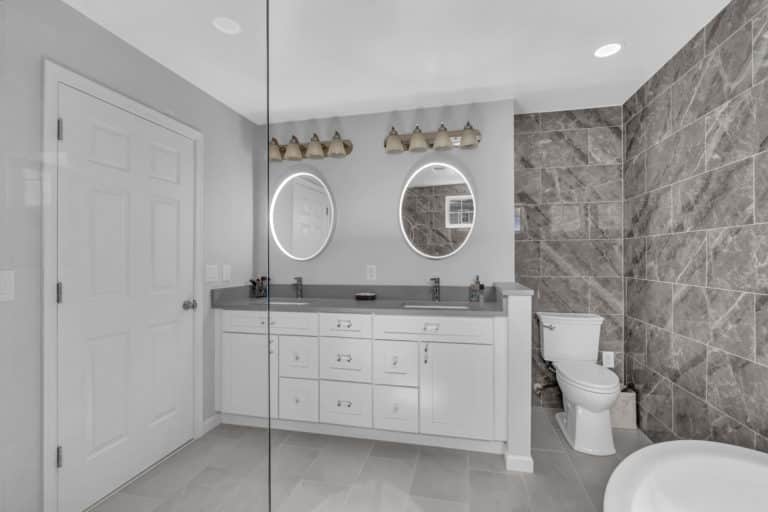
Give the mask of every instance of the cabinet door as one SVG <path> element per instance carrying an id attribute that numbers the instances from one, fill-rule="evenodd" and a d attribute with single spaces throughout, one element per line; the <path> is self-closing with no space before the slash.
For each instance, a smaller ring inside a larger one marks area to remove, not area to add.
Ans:
<path id="1" fill-rule="evenodd" d="M 419 350 L 421 367 L 420 378 L 420 432 L 426 434 L 441 435 L 482 439 L 491 439 L 493 423 L 493 346 L 446 343 L 420 343 Z"/>
<path id="2" fill-rule="evenodd" d="M 277 409 L 277 381 L 276 358 L 277 342 L 268 343 L 266 335 L 230 333 L 222 333 L 222 413 L 267 417 L 270 403 L 267 386 L 269 374 L 267 365 L 269 360 L 272 365 L 272 406 L 273 416 Z"/>

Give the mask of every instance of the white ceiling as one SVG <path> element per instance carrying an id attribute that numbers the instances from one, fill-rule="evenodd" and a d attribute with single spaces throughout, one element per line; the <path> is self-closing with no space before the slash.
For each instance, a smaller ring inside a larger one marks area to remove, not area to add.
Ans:
<path id="1" fill-rule="evenodd" d="M 270 0 L 270 120 L 275 122 L 515 98 L 520 112 L 545 111 L 622 103 L 722 8 L 727 0 Z M 63 0 L 110 31 L 251 120 L 263 124 L 266 110 L 266 0 Z M 210 23 L 216 15 L 234 18 L 244 27 L 239 36 L 227 36 L 216 31 Z M 593 50 L 606 42 L 621 42 L 625 50 L 609 59 L 594 59 Z"/>

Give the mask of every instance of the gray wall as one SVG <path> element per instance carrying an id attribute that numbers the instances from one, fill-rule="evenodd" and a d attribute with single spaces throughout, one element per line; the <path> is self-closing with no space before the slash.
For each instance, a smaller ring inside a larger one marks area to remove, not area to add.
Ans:
<path id="1" fill-rule="evenodd" d="M 253 143 L 257 133 L 254 126 L 177 76 L 56 0 L 5 0 L 5 21 L 0 25 L 0 34 L 4 53 L 0 62 L 0 98 L 2 155 L 0 161 L 0 269 L 15 269 L 17 297 L 14 302 L 0 302 L 0 403 L 3 411 L 0 432 L 0 509 L 5 512 L 38 512 L 41 508 L 41 263 L 41 208 L 39 199 L 42 132 L 42 60 L 46 56 L 76 71 L 166 113 L 200 130 L 205 136 L 205 261 L 233 265 L 233 281 L 246 281 L 250 275 L 253 256 Z M 208 412 L 212 410 L 211 338 L 206 339 Z M 207 303 L 207 294 L 198 298 Z M 203 314 L 211 318 L 207 306 Z M 210 321 L 205 327 L 210 334 Z"/>
<path id="2" fill-rule="evenodd" d="M 519 282 L 536 290 L 533 311 L 595 313 L 604 317 L 599 349 L 617 352 L 615 371 L 623 377 L 623 317 L 624 309 L 622 271 L 622 110 L 619 106 L 584 110 L 527 114 L 515 116 L 515 202 L 521 212 L 521 229 L 516 235 L 515 258 Z M 534 321 L 533 382 L 541 387 L 533 395 L 533 404 L 558 408 L 561 404 L 561 396 L 553 373 L 547 369 L 540 352 L 538 324 Z"/>
<path id="3" fill-rule="evenodd" d="M 764 0 L 733 1 L 625 103 L 626 137 L 625 204 L 626 342 L 628 376 L 638 388 L 641 428 L 653 439 L 708 439 L 768 450 L 768 170 L 768 41 L 768 2 Z"/>
<path id="4" fill-rule="evenodd" d="M 285 176 L 300 169 L 312 169 L 326 181 L 334 197 L 337 214 L 335 232 L 326 250 L 310 262 L 296 262 L 287 258 L 272 243 L 270 249 L 271 276 L 276 283 L 291 282 L 293 276 L 303 275 L 307 284 L 366 284 L 366 264 L 376 264 L 378 272 L 377 284 L 427 284 L 430 276 L 439 275 L 445 284 L 468 285 L 476 273 L 487 283 L 514 279 L 513 191 L 514 187 L 513 167 L 514 107 L 512 101 L 506 101 L 399 112 L 280 124 L 272 126 L 272 134 L 285 144 L 294 132 L 302 141 L 308 140 L 314 131 L 324 139 L 330 138 L 336 129 L 353 142 L 355 151 L 347 158 L 270 163 L 270 186 L 273 191 Z M 410 249 L 400 231 L 398 209 L 401 190 L 410 174 L 421 165 L 436 160 L 454 164 L 466 174 L 477 195 L 477 224 L 469 242 L 457 255 L 438 261 L 423 258 Z M 482 141 L 477 149 L 419 153 L 386 154 L 382 145 L 392 124 L 401 132 L 410 132 L 418 123 L 424 131 L 436 130 L 442 121 L 451 129 L 462 128 L 468 119 L 482 132 Z M 256 248 L 254 272 L 267 273 L 263 252 Z M 257 212 L 257 225 L 264 225 L 263 214 Z"/>

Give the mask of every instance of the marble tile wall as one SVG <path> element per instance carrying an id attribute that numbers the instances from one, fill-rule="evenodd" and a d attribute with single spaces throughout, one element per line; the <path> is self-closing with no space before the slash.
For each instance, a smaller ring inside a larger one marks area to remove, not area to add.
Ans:
<path id="1" fill-rule="evenodd" d="M 764 450 L 768 449 L 768 152 L 768 35 L 768 0 L 734 0 L 649 80 L 623 105 L 624 157 L 623 274 L 625 278 L 624 344 L 626 377 L 637 389 L 641 428 L 655 441 L 678 438 L 715 440 Z M 540 233 L 545 229 L 542 219 L 533 219 Z"/>
<path id="2" fill-rule="evenodd" d="M 623 375 L 624 294 L 623 289 L 623 206 L 622 177 L 623 150 L 622 108 L 619 106 L 571 111 L 524 114 L 515 116 L 515 202 L 521 213 L 521 230 L 516 233 L 516 269 L 518 280 L 536 290 L 534 311 L 598 313 L 605 318 L 601 335 L 600 349 L 618 352 L 616 373 Z M 540 356 L 537 325 L 534 318 L 535 345 L 533 367 L 534 405 L 560 406 L 562 400 L 554 377 Z"/>

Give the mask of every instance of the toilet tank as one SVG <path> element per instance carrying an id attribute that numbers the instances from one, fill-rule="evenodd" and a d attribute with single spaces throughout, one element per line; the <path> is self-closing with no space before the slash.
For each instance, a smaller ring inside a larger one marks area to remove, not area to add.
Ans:
<path id="1" fill-rule="evenodd" d="M 537 312 L 539 322 L 542 356 L 544 360 L 553 362 L 562 361 L 596 361 L 599 348 L 600 331 L 603 318 L 593 314 L 555 313 Z"/>

